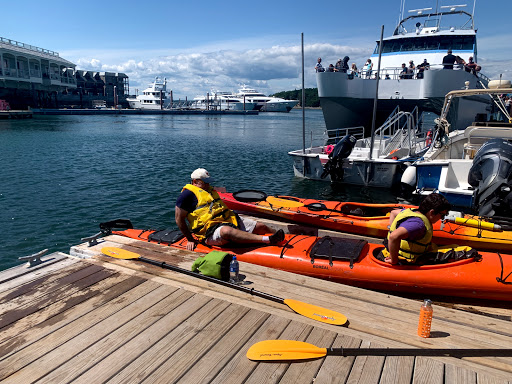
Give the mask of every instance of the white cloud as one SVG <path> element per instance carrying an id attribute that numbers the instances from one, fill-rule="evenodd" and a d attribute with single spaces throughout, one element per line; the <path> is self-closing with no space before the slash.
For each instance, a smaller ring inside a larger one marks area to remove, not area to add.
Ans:
<path id="1" fill-rule="evenodd" d="M 301 82 L 301 46 L 291 46 L 287 47 L 276 45 L 268 48 L 239 50 L 225 49 L 216 51 L 180 53 L 141 60 L 127 59 L 118 64 L 111 54 L 100 57 L 80 57 L 74 61 L 79 69 L 99 71 L 122 72 L 129 76 L 131 94 L 137 89 L 141 91 L 158 76 L 167 78 L 176 98 L 193 97 L 199 94 L 204 94 L 212 89 L 235 91 L 242 83 L 257 87 L 261 91 L 268 94 L 283 90 L 295 89 Z M 335 63 L 338 58 L 349 55 L 352 61 L 363 63 L 370 51 L 368 47 L 358 48 L 324 43 L 305 45 L 305 61 L 306 87 L 316 87 L 313 68 L 318 56 L 322 56 L 325 63 Z"/>

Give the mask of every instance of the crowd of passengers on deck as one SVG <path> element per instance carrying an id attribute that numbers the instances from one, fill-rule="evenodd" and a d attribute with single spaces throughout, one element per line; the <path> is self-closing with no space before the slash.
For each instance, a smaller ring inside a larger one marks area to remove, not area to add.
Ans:
<path id="1" fill-rule="evenodd" d="M 348 65 L 349 57 L 345 56 L 343 59 L 339 59 L 335 65 L 331 64 L 326 68 L 323 67 L 321 57 L 318 58 L 315 67 L 315 72 L 340 72 L 348 74 L 349 79 L 360 77 L 368 79 L 376 79 L 378 75 L 377 71 L 373 71 L 373 64 L 370 58 L 368 59 L 361 70 L 358 69 L 355 63 Z M 460 56 L 456 56 L 452 54 L 451 48 L 444 57 L 442 64 L 444 69 L 462 69 L 475 75 L 481 70 L 481 67 L 474 62 L 473 57 L 469 57 L 467 64 Z M 425 71 L 430 69 L 430 64 L 425 58 L 422 63 L 416 66 L 411 59 L 408 66 L 403 62 L 400 72 L 393 71 L 393 77 L 397 79 L 423 79 Z M 385 73 L 384 80 L 392 79 L 389 73 Z"/>

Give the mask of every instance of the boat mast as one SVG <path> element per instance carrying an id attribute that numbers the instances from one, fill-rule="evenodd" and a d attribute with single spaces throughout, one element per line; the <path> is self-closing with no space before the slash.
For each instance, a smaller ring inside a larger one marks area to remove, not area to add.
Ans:
<path id="1" fill-rule="evenodd" d="M 371 141 L 369 157 L 370 161 L 372 159 L 373 149 L 375 137 L 375 129 L 377 109 L 378 95 L 379 84 L 380 74 L 381 59 L 383 40 L 384 24 L 381 28 L 381 33 L 379 45 L 379 49 L 378 64 L 376 76 L 376 90 L 373 109 L 372 125 L 371 132 Z"/>
<path id="2" fill-rule="evenodd" d="M 301 35 L 301 42 L 302 64 L 302 98 L 301 102 L 302 106 L 302 114 L 303 136 L 303 154 L 305 154 L 305 133 L 306 135 L 305 128 L 305 94 L 304 73 L 304 37 L 302 32 Z"/>

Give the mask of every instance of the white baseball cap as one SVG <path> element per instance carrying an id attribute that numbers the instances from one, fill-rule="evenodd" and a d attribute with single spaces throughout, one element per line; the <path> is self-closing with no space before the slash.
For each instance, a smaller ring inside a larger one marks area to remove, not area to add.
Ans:
<path id="1" fill-rule="evenodd" d="M 203 168 L 199 168 L 195 170 L 194 170 L 191 175 L 191 179 L 194 180 L 199 179 L 205 182 L 206 183 L 210 183 L 214 181 L 214 179 L 212 178 L 207 170 Z"/>

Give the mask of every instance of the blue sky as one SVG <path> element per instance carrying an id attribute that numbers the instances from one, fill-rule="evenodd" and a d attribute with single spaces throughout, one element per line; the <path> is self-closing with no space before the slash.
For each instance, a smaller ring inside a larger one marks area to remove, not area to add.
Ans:
<path id="1" fill-rule="evenodd" d="M 248 84 L 267 94 L 301 87 L 301 66 L 300 33 L 304 33 L 306 63 L 306 87 L 316 87 L 313 68 L 318 56 L 324 57 L 324 63 L 335 62 L 337 58 L 347 55 L 360 67 L 371 53 L 380 34 L 381 25 L 385 26 L 384 37 L 392 34 L 398 20 L 401 0 L 376 1 L 368 0 L 364 2 L 283 0 L 279 1 L 166 1 L 107 1 L 67 2 L 26 0 L 16 5 L 2 8 L 2 22 L 0 26 L 0 36 L 59 52 L 62 57 L 76 63 L 78 69 L 127 73 L 129 77 L 131 93 L 145 88 L 156 76 L 167 77 L 175 97 L 194 97 L 214 89 L 234 92 L 242 84 Z M 476 3 L 475 22 L 478 32 L 478 63 L 482 65 L 482 72 L 496 79 L 501 72 L 504 78 L 512 80 L 512 3 L 508 1 L 480 1 Z M 435 1 L 415 0 L 404 3 L 406 10 L 435 6 Z M 473 1 L 468 2 L 439 0 L 439 5 L 468 4 L 465 10 L 472 13 Z"/>

